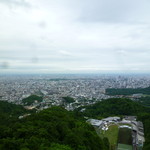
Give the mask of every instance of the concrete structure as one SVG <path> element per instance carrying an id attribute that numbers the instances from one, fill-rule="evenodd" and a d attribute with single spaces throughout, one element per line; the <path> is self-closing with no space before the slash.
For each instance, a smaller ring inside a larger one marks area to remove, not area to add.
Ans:
<path id="1" fill-rule="evenodd" d="M 145 141 L 144 135 L 144 131 L 143 124 L 142 122 L 138 121 L 135 120 L 136 116 L 129 116 L 124 118 L 126 119 L 124 120 L 129 120 L 131 122 L 132 128 L 132 132 L 133 144 L 133 148 L 134 150 L 138 149 L 142 149 L 143 146 Z"/>
<path id="2" fill-rule="evenodd" d="M 90 119 L 86 121 L 88 122 L 92 125 L 96 127 L 100 127 L 98 126 L 102 125 L 103 121 L 94 119 Z"/>
<path id="3" fill-rule="evenodd" d="M 101 120 L 105 121 L 109 121 L 107 122 L 112 121 L 120 121 L 120 117 L 109 117 Z"/>
<path id="4" fill-rule="evenodd" d="M 109 125 L 111 125 L 113 123 L 117 124 L 119 128 L 128 128 L 132 130 L 132 144 L 133 150 L 141 150 L 145 141 L 144 134 L 143 123 L 139 121 L 136 121 L 137 116 L 124 116 L 122 120 L 121 121 L 120 117 L 111 117 L 105 118 L 101 120 L 92 119 L 88 119 L 87 122 L 88 122 L 95 127 L 99 128 L 106 131 L 107 130 L 108 130 Z"/>

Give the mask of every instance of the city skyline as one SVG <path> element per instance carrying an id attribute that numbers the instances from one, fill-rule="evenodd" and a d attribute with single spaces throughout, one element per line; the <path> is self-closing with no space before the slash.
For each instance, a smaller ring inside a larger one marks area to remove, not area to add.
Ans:
<path id="1" fill-rule="evenodd" d="M 85 0 L 81 1 L 57 0 L 54 1 L 50 0 L 1 0 L 0 3 L 0 49 L 0 72 L 3 73 L 77 73 L 108 73 L 106 72 L 115 73 L 150 73 L 150 45 L 149 41 L 150 37 L 150 22 L 149 18 L 150 8 L 150 2 L 147 0 L 140 1 L 140 0 L 125 1 L 113 0 L 101 1 L 103 0 Z"/>

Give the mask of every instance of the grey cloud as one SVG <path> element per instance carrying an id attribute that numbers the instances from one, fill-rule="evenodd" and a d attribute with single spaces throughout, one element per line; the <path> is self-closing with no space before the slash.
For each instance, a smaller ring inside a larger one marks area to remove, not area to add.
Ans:
<path id="1" fill-rule="evenodd" d="M 39 27 L 44 29 L 45 28 L 47 27 L 47 23 L 44 21 L 42 21 L 38 23 L 38 25 Z"/>
<path id="2" fill-rule="evenodd" d="M 124 20 L 126 16 L 124 15 L 126 14 L 121 14 L 120 16 L 120 14 L 122 7 L 118 7 L 115 5 L 110 4 L 114 1 L 112 1 L 108 3 L 107 2 L 105 3 L 100 3 L 98 2 L 93 5 L 89 5 L 88 8 L 83 8 L 85 9 L 85 13 L 84 14 L 80 19 L 81 21 L 90 22 L 116 22 L 116 21 L 118 22 Z M 123 9 L 126 9 L 124 6 Z"/>
<path id="3" fill-rule="evenodd" d="M 10 65 L 9 62 L 5 61 L 3 62 L 1 62 L 0 65 L 0 69 L 9 69 Z"/>
<path id="4" fill-rule="evenodd" d="M 31 5 L 27 2 L 25 1 L 27 0 L 0 0 L 0 4 L 1 3 L 8 5 L 9 7 L 14 6 L 19 6 L 26 7 L 30 7 Z"/>
<path id="5" fill-rule="evenodd" d="M 0 19 L 4 21 L 0 25 L 0 30 L 1 34 L 0 41 L 0 64 L 1 70 L 28 71 L 34 72 L 40 70 L 54 71 L 77 70 L 81 71 L 96 70 L 131 70 L 137 68 L 141 69 L 148 68 L 150 57 L 150 45 L 149 40 L 150 36 L 149 23 L 149 17 L 150 9 L 149 1 L 129 0 L 121 1 L 123 0 L 78 0 L 74 1 L 66 0 L 58 0 L 54 1 L 48 0 L 41 1 L 35 0 L 28 1 L 35 7 L 26 13 L 23 7 L 28 5 L 26 1 L 20 0 L 1 0 L 0 2 L 4 4 L 15 6 L 17 11 L 13 14 L 11 10 L 7 10 L 5 6 L 1 5 L 1 12 Z"/>
<path id="6" fill-rule="evenodd" d="M 116 23 L 132 23 L 146 21 L 142 19 L 148 14 L 146 13 L 150 13 L 149 7 L 146 6 L 150 4 L 150 2 L 145 0 L 143 1 L 145 2 L 138 0 L 127 0 L 123 1 L 115 0 L 106 0 L 104 1 L 100 0 L 96 0 L 90 1 L 92 0 L 88 0 L 86 1 L 82 1 L 80 6 L 81 8 L 81 12 L 80 16 L 79 21 L 84 22 L 97 22 Z M 140 11 L 140 16 L 139 14 Z"/>

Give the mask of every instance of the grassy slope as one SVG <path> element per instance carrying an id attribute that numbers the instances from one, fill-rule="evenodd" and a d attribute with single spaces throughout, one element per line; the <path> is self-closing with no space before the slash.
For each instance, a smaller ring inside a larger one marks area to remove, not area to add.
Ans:
<path id="1" fill-rule="evenodd" d="M 122 144 L 118 144 L 118 146 L 117 150 L 132 150 L 132 146 L 130 145 Z"/>
<path id="2" fill-rule="evenodd" d="M 116 146 L 117 146 L 118 136 L 118 130 L 119 132 L 118 127 L 117 125 L 112 125 L 108 127 L 110 128 L 106 131 L 100 130 L 99 133 L 100 137 L 103 137 L 101 138 L 106 137 L 107 137 L 110 143 L 112 149 L 115 150 Z"/>
<path id="3" fill-rule="evenodd" d="M 132 136 L 131 129 L 125 128 L 120 128 L 119 131 L 118 139 L 118 143 L 123 144 L 132 145 Z"/>

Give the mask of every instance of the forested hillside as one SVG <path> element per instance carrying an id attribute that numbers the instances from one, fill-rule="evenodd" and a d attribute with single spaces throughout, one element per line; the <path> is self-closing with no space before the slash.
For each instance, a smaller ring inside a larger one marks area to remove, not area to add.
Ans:
<path id="1" fill-rule="evenodd" d="M 106 94 L 111 95 L 130 95 L 140 93 L 148 95 L 150 95 L 150 87 L 146 87 L 148 88 L 134 88 L 136 89 L 130 88 L 124 88 L 118 89 L 112 88 L 106 89 Z"/>
<path id="2" fill-rule="evenodd" d="M 97 118 L 99 119 L 104 117 L 113 116 L 134 115 L 138 117 L 139 118 L 137 119 L 142 121 L 144 125 L 144 129 L 146 142 L 145 142 L 143 150 L 150 150 L 150 129 L 149 131 L 150 123 L 150 109 L 149 107 L 145 107 L 142 105 L 138 103 L 140 102 L 135 102 L 129 99 L 115 98 L 111 99 L 109 99 L 98 102 L 93 105 L 79 108 L 78 111 L 85 109 L 85 111 L 83 111 L 83 115 L 92 118 Z"/>
<path id="3" fill-rule="evenodd" d="M 1 122 L 2 121 L 0 125 L 0 149 L 3 150 L 108 150 L 108 149 L 105 145 L 102 139 L 99 138 L 94 129 L 91 125 L 87 124 L 84 120 L 76 115 L 75 116 L 73 112 L 69 112 L 63 108 L 57 107 L 53 107 L 42 111 L 38 113 L 35 113 L 25 118 L 13 121 L 13 115 L 10 117 L 9 113 L 5 114 L 9 120 L 9 125 L 7 122 L 3 122 L 1 118 Z M 8 104 L 10 108 L 11 106 L 12 105 L 14 111 L 19 109 L 18 108 L 18 107 L 11 104 Z M 3 109 L 1 109 L 1 113 L 3 113 Z"/>
<path id="4" fill-rule="evenodd" d="M 145 96 L 138 99 L 138 101 L 139 103 L 147 107 L 150 107 L 150 96 Z"/>
<path id="5" fill-rule="evenodd" d="M 12 115 L 13 116 L 18 116 L 27 112 L 29 112 L 27 110 L 23 108 L 23 106 L 10 103 L 9 103 L 5 101 L 0 101 L 0 114 Z"/>
<path id="6" fill-rule="evenodd" d="M 89 106 L 82 107 L 79 109 L 86 108 L 86 110 L 82 113 L 86 116 L 91 117 L 105 117 L 117 115 L 137 115 L 138 113 L 145 112 L 149 112 L 149 108 L 147 108 L 141 105 L 140 104 L 129 99 L 125 99 L 111 98 L 113 99 L 109 99 L 98 102 L 96 104 Z"/>
<path id="7" fill-rule="evenodd" d="M 109 143 L 107 139 L 101 139 L 96 133 L 93 127 L 85 122 L 84 116 L 92 118 L 101 118 L 111 116 L 135 115 L 144 123 L 145 135 L 146 141 L 143 150 L 150 150 L 150 132 L 149 128 L 150 124 L 150 111 L 149 107 L 145 107 L 138 103 L 127 99 L 117 99 L 115 98 L 113 99 L 104 100 L 95 104 L 90 106 L 82 107 L 80 109 L 70 112 L 60 107 L 54 107 L 41 111 L 37 113 L 25 110 L 22 106 L 19 106 L 5 102 L 0 102 L 0 113 L 1 111 L 0 120 L 0 149 L 3 150 L 109 150 Z M 18 119 L 19 115 L 30 113 L 31 115 L 21 119 Z M 81 112 L 79 111 L 85 108 L 85 111 Z"/>
<path id="8" fill-rule="evenodd" d="M 19 105 L 14 105 L 16 104 L 9 103 L 5 101 L 0 101 L 0 125 L 10 125 L 12 123 L 17 121 L 19 116 L 26 114 L 27 114 L 31 113 L 30 114 L 35 112 L 35 110 L 26 110 L 23 106 Z"/>
<path id="9" fill-rule="evenodd" d="M 32 95 L 28 97 L 23 99 L 22 102 L 24 105 L 33 105 L 31 104 L 35 103 L 35 101 L 40 102 L 42 102 L 43 98 L 39 96 L 35 95 Z"/>

